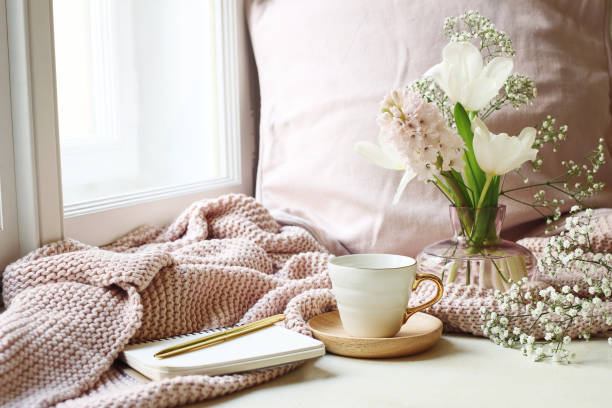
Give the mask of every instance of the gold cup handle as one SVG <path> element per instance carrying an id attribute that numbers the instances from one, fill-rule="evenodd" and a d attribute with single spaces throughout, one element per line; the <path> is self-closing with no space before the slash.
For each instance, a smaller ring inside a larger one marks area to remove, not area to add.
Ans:
<path id="1" fill-rule="evenodd" d="M 438 302 L 442 298 L 443 294 L 443 285 L 441 280 L 438 276 L 428 273 L 423 274 L 417 274 L 414 282 L 412 290 L 416 290 L 420 283 L 426 280 L 431 280 L 436 284 L 437 288 L 437 293 L 433 298 L 426 302 L 420 305 L 413 307 L 407 308 L 403 321 L 404 324 L 413 314 L 419 311 L 427 308 Z"/>

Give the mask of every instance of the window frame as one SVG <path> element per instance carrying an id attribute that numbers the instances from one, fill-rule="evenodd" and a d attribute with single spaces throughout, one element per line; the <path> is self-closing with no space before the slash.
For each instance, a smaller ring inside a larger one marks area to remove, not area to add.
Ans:
<path id="1" fill-rule="evenodd" d="M 6 0 L 8 19 L 8 32 L 15 167 L 20 245 L 22 254 L 45 243 L 68 237 L 93 245 L 105 244 L 143 224 L 166 225 L 193 201 L 229 193 L 253 194 L 255 154 L 255 116 L 251 107 L 253 73 L 250 69 L 250 48 L 245 25 L 243 0 L 214 0 L 216 9 L 218 46 L 217 69 L 220 76 L 219 132 L 226 136 L 228 176 L 211 182 L 199 182 L 151 190 L 93 202 L 79 203 L 64 207 L 61 186 L 61 169 L 56 99 L 52 6 L 52 0 Z"/>
<path id="2" fill-rule="evenodd" d="M 7 25 L 6 4 L 5 0 L 0 0 L 0 272 L 9 263 L 19 256 L 20 252 L 19 232 L 17 219 L 18 217 L 15 187 L 14 162 L 12 131 L 9 62 L 9 52 L 7 34 Z"/>

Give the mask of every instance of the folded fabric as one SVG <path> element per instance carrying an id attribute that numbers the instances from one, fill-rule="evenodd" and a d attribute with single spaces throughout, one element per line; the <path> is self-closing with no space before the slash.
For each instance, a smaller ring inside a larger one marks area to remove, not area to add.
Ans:
<path id="1" fill-rule="evenodd" d="M 273 379 L 296 368 L 298 364 L 227 376 L 187 376 L 145 383 L 132 378 L 112 364 L 126 343 L 245 323 L 278 313 L 286 313 L 285 327 L 310 335 L 307 319 L 336 307 L 325 265 L 332 255 L 309 232 L 297 226 L 281 226 L 262 205 L 243 195 L 228 195 L 194 203 L 167 228 L 144 227 L 101 249 L 69 240 L 46 245 L 9 266 L 3 275 L 4 301 L 8 309 L 0 315 L 0 405 L 12 406 L 111 407 L 177 406 L 227 394 Z M 444 299 L 427 311 L 443 319 L 447 330 L 481 334 L 479 306 L 495 307 L 491 291 L 451 284 L 446 286 Z M 612 215 L 600 222 L 598 243 L 612 250 Z M 425 285 L 415 293 L 411 301 L 420 302 L 433 294 Z M 603 321 L 595 321 L 594 334 L 609 329 Z M 536 239 L 523 242 L 535 250 L 541 243 Z"/>
<path id="2" fill-rule="evenodd" d="M 230 393 L 274 378 L 292 369 L 295 365 L 238 375 L 214 377 L 190 376 L 142 384 L 111 366 L 118 354 L 127 343 L 244 323 L 285 311 L 290 300 L 311 289 L 330 287 L 324 267 L 330 255 L 309 233 L 298 227 L 279 225 L 264 208 L 251 198 L 240 195 L 228 195 L 218 199 L 195 202 L 166 229 L 142 228 L 104 248 L 94 248 L 71 240 L 61 241 L 44 246 L 9 266 L 3 276 L 4 300 L 7 310 L 0 315 L 0 406 L 176 406 Z M 301 306 L 305 318 L 327 310 Z M 332 307 L 334 303 L 325 297 L 324 307 Z"/>

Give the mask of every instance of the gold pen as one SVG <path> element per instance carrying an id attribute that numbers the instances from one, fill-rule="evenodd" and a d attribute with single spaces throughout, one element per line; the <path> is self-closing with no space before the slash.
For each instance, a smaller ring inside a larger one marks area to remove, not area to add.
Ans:
<path id="1" fill-rule="evenodd" d="M 209 335 L 170 347 L 161 350 L 154 354 L 155 358 L 161 359 L 197 350 L 215 345 L 269 326 L 285 319 L 285 314 L 279 314 L 267 318 L 244 325 L 225 330 L 221 332 L 209 334 Z"/>

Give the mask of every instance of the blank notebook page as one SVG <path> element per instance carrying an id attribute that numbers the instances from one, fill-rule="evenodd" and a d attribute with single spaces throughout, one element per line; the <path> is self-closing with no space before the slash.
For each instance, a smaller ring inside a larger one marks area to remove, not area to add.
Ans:
<path id="1" fill-rule="evenodd" d="M 146 375 L 153 378 L 160 378 L 184 374 L 221 374 L 273 366 L 320 356 L 325 353 L 323 343 L 310 337 L 292 331 L 280 326 L 271 326 L 266 328 L 235 338 L 213 346 L 163 359 L 155 359 L 154 354 L 163 349 L 197 338 L 205 336 L 203 332 L 172 338 L 131 345 L 126 348 L 120 357 L 129 365 Z"/>

